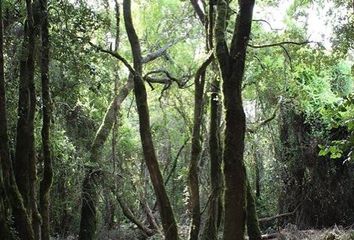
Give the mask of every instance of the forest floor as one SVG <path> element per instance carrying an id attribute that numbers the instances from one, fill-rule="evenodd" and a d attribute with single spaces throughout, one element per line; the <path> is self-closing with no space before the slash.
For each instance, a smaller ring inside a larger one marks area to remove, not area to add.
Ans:
<path id="1" fill-rule="evenodd" d="M 289 224 L 288 226 L 276 233 L 267 234 L 263 235 L 263 239 L 286 240 L 354 240 L 354 228 L 346 228 L 335 226 L 331 228 L 318 230 L 313 229 L 303 230 L 299 230 L 295 225 Z M 127 227 L 122 227 L 122 228 L 114 230 L 100 232 L 98 238 L 100 240 L 160 240 L 164 238 L 161 235 L 157 234 L 154 236 L 149 238 L 145 238 L 140 231 L 135 228 Z M 78 238 L 71 236 L 65 239 L 59 238 L 53 238 L 50 240 L 74 240 Z M 181 234 L 184 235 L 184 227 Z M 183 240 L 185 236 L 181 236 Z"/>
<path id="2" fill-rule="evenodd" d="M 300 230 L 294 225 L 288 225 L 287 227 L 281 230 L 275 234 L 264 235 L 264 239 L 268 239 L 291 240 L 354 240 L 354 228 L 344 228 L 336 226 L 332 228 L 319 230 L 310 229 L 306 230 Z M 265 238 L 268 236 L 270 238 Z"/>

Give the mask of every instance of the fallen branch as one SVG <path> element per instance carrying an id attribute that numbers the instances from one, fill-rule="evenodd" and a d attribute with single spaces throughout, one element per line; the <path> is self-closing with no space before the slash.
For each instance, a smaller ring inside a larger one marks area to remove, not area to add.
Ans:
<path id="1" fill-rule="evenodd" d="M 270 234 L 265 234 L 261 236 L 261 239 L 263 240 L 274 239 L 278 239 L 281 235 L 278 233 L 272 233 Z"/>
<path id="2" fill-rule="evenodd" d="M 157 230 L 151 229 L 147 227 L 136 217 L 135 217 L 133 213 L 124 201 L 119 195 L 120 194 L 115 193 L 115 191 L 113 191 L 120 206 L 122 210 L 125 217 L 126 217 L 132 222 L 148 237 L 155 235 L 157 232 Z"/>
<path id="3" fill-rule="evenodd" d="M 300 205 L 300 204 L 291 212 L 279 214 L 271 217 L 260 218 L 259 221 L 260 222 L 266 222 L 276 219 L 284 217 L 290 216 L 295 214 Z"/>

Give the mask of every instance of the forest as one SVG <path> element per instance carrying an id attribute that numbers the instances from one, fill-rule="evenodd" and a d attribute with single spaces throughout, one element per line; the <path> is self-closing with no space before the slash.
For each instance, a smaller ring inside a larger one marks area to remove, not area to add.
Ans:
<path id="1" fill-rule="evenodd" d="M 354 240 L 354 234 L 354 4 L 351 0 L 51 0 L 0 0 L 0 240 L 247 240 L 275 239 Z"/>

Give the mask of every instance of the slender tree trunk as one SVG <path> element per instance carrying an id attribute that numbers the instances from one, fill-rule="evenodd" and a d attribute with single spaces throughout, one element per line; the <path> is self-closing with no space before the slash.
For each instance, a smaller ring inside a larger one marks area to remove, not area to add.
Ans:
<path id="1" fill-rule="evenodd" d="M 221 221 L 223 209 L 222 196 L 223 186 L 222 159 L 222 148 L 220 140 L 220 127 L 221 116 L 220 87 L 220 82 L 217 76 L 215 76 L 212 81 L 211 85 L 210 108 L 210 116 L 209 139 L 210 163 L 210 171 L 211 193 L 207 217 L 203 233 L 201 237 L 202 240 L 218 240 L 218 232 Z M 208 49 L 213 49 L 214 45 L 213 40 L 213 33 L 215 18 L 214 5 L 214 1 L 210 0 L 209 3 L 208 19 L 207 34 L 207 43 Z M 216 74 L 218 71 L 216 64 L 213 62 L 212 69 Z"/>
<path id="2" fill-rule="evenodd" d="M 51 114 L 50 82 L 49 79 L 49 32 L 48 28 L 49 24 L 48 21 L 47 0 L 42 0 L 40 1 L 42 16 L 43 16 L 41 28 L 41 40 L 42 44 L 41 55 L 41 76 L 42 88 L 43 118 L 43 122 L 41 136 L 42 134 L 43 156 L 44 159 L 43 164 L 43 176 L 42 180 L 40 184 L 40 210 L 42 219 L 41 240 L 49 240 L 50 238 L 49 206 L 50 200 L 50 189 L 52 184 L 53 176 L 52 162 L 50 144 L 50 136 Z"/>
<path id="3" fill-rule="evenodd" d="M 189 168 L 188 179 L 188 184 L 190 195 L 190 200 L 191 222 L 189 240 L 197 240 L 199 234 L 201 218 L 200 213 L 200 207 L 199 184 L 199 162 L 201 151 L 201 127 L 203 114 L 204 104 L 204 97 L 205 75 L 205 68 L 203 72 L 198 71 L 195 77 L 194 106 L 194 120 L 192 136 L 191 156 Z"/>
<path id="4" fill-rule="evenodd" d="M 12 162 L 10 157 L 9 144 L 9 140 L 7 130 L 7 119 L 6 106 L 5 85 L 4 68 L 3 45 L 3 34 L 2 13 L 2 9 L 0 11 L 1 14 L 0 19 L 0 78 L 0 161 L 2 170 L 2 174 L 4 185 L 4 189 L 6 193 L 1 197 L 8 196 L 8 205 L 10 205 L 12 209 L 12 213 L 14 218 L 14 225 L 20 239 L 34 240 L 34 236 L 30 220 L 27 213 L 23 203 L 23 200 L 17 186 L 12 166 Z M 2 7 L 2 2 L 1 0 L 0 5 L 1 9 Z"/>
<path id="5" fill-rule="evenodd" d="M 31 210 L 30 201 L 30 162 L 32 142 L 33 141 L 31 132 L 32 126 L 30 126 L 32 121 L 32 95 L 34 85 L 32 76 L 34 68 L 33 56 L 34 46 L 33 22 L 31 1 L 26 1 L 27 11 L 27 18 L 25 22 L 25 30 L 20 63 L 20 76 L 19 91 L 18 114 L 16 148 L 14 167 L 15 174 L 17 183 L 25 205 L 28 210 Z"/>
<path id="6" fill-rule="evenodd" d="M 105 115 L 103 120 L 96 134 L 90 149 L 90 160 L 93 164 L 99 162 L 100 155 L 100 151 L 107 139 L 112 128 L 117 121 L 116 117 L 120 110 L 121 105 L 130 92 L 133 88 L 134 82 L 132 74 L 130 74 L 127 82 L 122 88 L 116 96 L 108 108 Z M 95 188 L 94 182 L 90 183 L 92 179 L 91 175 L 92 169 L 86 172 L 85 180 L 82 189 L 82 200 L 83 202 L 81 211 L 80 234 L 80 239 L 90 240 L 94 238 L 95 231 L 88 230 L 93 226 L 85 223 L 96 223 L 96 209 L 91 209 L 91 207 L 96 207 L 95 199 L 97 199 L 97 192 L 92 190 L 92 188 Z M 160 49 L 155 52 L 149 54 L 144 58 L 142 59 L 142 63 L 147 63 L 156 59 L 163 55 L 167 50 L 167 49 L 175 44 L 175 42 L 173 42 Z M 117 13 L 116 17 L 117 25 L 120 20 L 119 17 L 119 6 L 116 0 L 116 9 Z M 117 47 L 119 42 L 116 36 L 116 41 Z M 117 36 L 119 33 L 118 26 L 117 28 Z M 91 197 L 90 194 L 95 194 Z M 91 233 L 86 235 L 86 232 Z M 88 201 L 86 204 L 86 200 Z"/>
<path id="7" fill-rule="evenodd" d="M 8 223 L 7 219 L 8 217 L 8 212 L 5 207 L 6 203 L 6 194 L 3 176 L 2 170 L 1 165 L 2 167 L 2 155 L 0 155 L 0 240 L 5 239 L 10 239 L 10 235 Z M 5 96 L 4 82 L 4 65 L 3 44 L 3 31 L 2 10 L 2 0 L 0 3 L 0 105 L 1 103 L 1 106 L 4 101 L 3 97 Z M 0 122 L 1 125 L 3 123 L 1 122 Z M 0 148 L 2 147 L 0 144 Z M 2 114 L 1 111 L 0 114 Z M 0 137 L 2 137 L 1 134 Z"/>
<path id="8" fill-rule="evenodd" d="M 211 189 L 211 193 L 206 222 L 202 236 L 201 240 L 218 240 L 218 229 L 220 225 L 223 206 L 221 197 L 222 195 L 222 188 L 223 184 L 222 171 L 222 151 L 220 141 L 220 110 L 219 81 L 215 77 L 211 85 L 210 108 L 210 128 L 209 133 L 210 163 L 210 171 Z"/>
<path id="9" fill-rule="evenodd" d="M 81 218 L 80 225 L 79 240 L 91 240 L 95 239 L 97 223 L 96 214 L 96 208 L 98 197 L 97 190 L 95 186 L 99 172 L 95 171 L 92 169 L 88 169 L 83 183 L 82 190 L 82 199 Z"/>
<path id="10" fill-rule="evenodd" d="M 125 26 L 127 32 L 133 55 L 135 72 L 134 79 L 134 90 L 139 117 L 140 133 L 143 149 L 144 156 L 150 175 L 151 180 L 157 199 L 160 210 L 161 219 L 166 240 L 177 240 L 178 236 L 177 227 L 172 209 L 169 199 L 167 195 L 162 176 L 159 167 L 152 139 L 150 124 L 149 110 L 148 110 L 146 89 L 143 81 L 141 77 L 142 75 L 142 61 L 140 45 L 138 38 L 133 25 L 131 14 L 131 0 L 123 0 L 123 7 Z"/>
<path id="11" fill-rule="evenodd" d="M 249 183 L 247 183 L 247 229 L 248 235 L 250 240 L 260 240 L 262 239 L 261 235 L 261 231 L 260 231 L 258 219 L 256 211 L 256 206 L 255 201 L 253 196 L 251 187 Z"/>
<path id="12" fill-rule="evenodd" d="M 82 202 L 81 215 L 80 230 L 79 239 L 85 240 L 89 240 L 94 239 L 95 234 L 96 230 L 96 208 L 97 198 L 98 198 L 94 180 L 95 174 L 93 176 L 93 169 L 88 169 L 85 176 L 84 182 L 82 186 Z M 90 150 L 90 160 L 93 164 L 99 162 L 100 155 L 100 151 L 107 139 L 115 121 L 116 117 L 116 113 L 119 112 L 122 103 L 125 99 L 133 87 L 133 81 L 130 77 L 125 86 L 121 89 L 119 93 L 112 102 L 107 111 L 105 115 L 101 125 L 98 130 Z"/>
<path id="13" fill-rule="evenodd" d="M 34 131 L 34 121 L 36 105 L 36 97 L 34 79 L 34 58 L 35 36 L 35 29 L 33 17 L 32 0 L 26 0 L 26 17 L 23 46 L 22 52 L 23 51 L 20 63 L 19 103 L 18 108 L 18 114 L 17 131 L 16 144 L 15 171 L 16 181 L 19 188 L 20 192 L 23 197 L 25 205 L 29 215 L 32 216 L 32 226 L 35 234 L 35 238 L 39 238 L 40 221 L 40 217 L 37 206 L 35 185 L 36 179 L 36 165 Z"/>
<path id="14" fill-rule="evenodd" d="M 261 166 L 260 167 L 261 163 L 262 165 L 259 154 L 257 149 L 254 149 L 254 153 L 255 169 L 255 173 L 256 191 L 256 198 L 258 199 L 260 197 L 261 193 L 261 168 L 260 170 Z"/>
<path id="15" fill-rule="evenodd" d="M 224 200 L 225 208 L 224 231 L 223 240 L 244 239 L 246 216 L 246 197 L 247 193 L 246 180 L 246 173 L 243 158 L 244 150 L 245 126 L 246 122 L 242 102 L 242 82 L 244 73 L 246 56 L 246 51 L 251 28 L 254 0 L 239 0 L 239 10 L 232 39 L 230 50 L 228 48 L 225 35 L 226 29 L 226 20 L 228 15 L 229 7 L 227 2 L 223 0 L 217 0 L 217 16 L 215 30 L 216 52 L 223 82 L 224 105 L 226 112 L 225 119 L 226 123 L 225 134 L 224 164 L 225 186 L 226 187 Z"/>

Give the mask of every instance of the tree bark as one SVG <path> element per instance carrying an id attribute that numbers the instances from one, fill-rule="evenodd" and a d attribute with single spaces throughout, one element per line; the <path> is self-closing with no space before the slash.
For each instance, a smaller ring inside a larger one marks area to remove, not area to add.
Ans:
<path id="1" fill-rule="evenodd" d="M 249 238 L 249 240 L 261 240 L 262 238 L 260 229 L 257 215 L 256 210 L 256 206 L 255 201 L 253 196 L 251 187 L 249 183 L 247 183 L 247 230 Z"/>
<path id="2" fill-rule="evenodd" d="M 203 115 L 204 103 L 204 91 L 206 70 L 207 66 L 211 63 L 212 59 L 212 54 L 201 66 L 196 73 L 194 82 L 195 86 L 194 101 L 194 119 L 192 137 L 191 156 L 189 168 L 188 179 L 188 184 L 190 195 L 190 209 L 192 217 L 189 238 L 191 240 L 197 240 L 199 235 L 201 219 L 200 212 L 199 180 L 199 161 L 201 153 L 201 127 Z"/>
<path id="3" fill-rule="evenodd" d="M 223 210 L 222 194 L 223 190 L 223 175 L 221 165 L 222 167 L 222 148 L 220 140 L 221 139 L 220 132 L 221 113 L 220 92 L 220 82 L 216 75 L 211 82 L 210 109 L 209 144 L 210 164 L 210 181 L 211 193 L 207 216 L 207 217 L 203 233 L 201 237 L 202 240 L 218 240 L 218 232 L 221 221 Z M 207 31 L 207 43 L 208 49 L 213 49 L 214 44 L 213 41 L 213 33 L 215 18 L 214 4 L 213 0 L 209 0 L 208 22 Z M 218 70 L 216 65 L 213 61 L 212 66 L 213 71 L 217 74 Z"/>
<path id="4" fill-rule="evenodd" d="M 221 108 L 220 104 L 219 87 L 219 80 L 215 77 L 211 85 L 210 108 L 209 146 L 210 156 L 210 173 L 211 189 L 211 193 L 206 222 L 203 233 L 201 239 L 204 240 L 218 240 L 218 230 L 220 225 L 223 207 L 222 200 L 222 188 L 223 184 L 222 171 L 222 152 L 220 140 L 220 112 Z"/>
<path id="5" fill-rule="evenodd" d="M 35 144 L 34 127 L 34 122 L 36 107 L 36 96 L 34 78 L 34 63 L 35 41 L 35 28 L 32 8 L 33 4 L 32 0 L 26 0 L 26 17 L 23 46 L 23 55 L 20 62 L 20 74 L 18 115 L 16 145 L 15 170 L 16 181 L 20 191 L 24 199 L 25 206 L 30 216 L 32 216 L 32 227 L 36 238 L 40 239 L 40 224 L 41 220 L 36 201 L 36 194 L 35 185 L 37 176 L 36 169 Z"/>
<path id="6" fill-rule="evenodd" d="M 3 176 L 1 165 L 2 165 L 2 153 L 0 156 L 0 239 L 9 239 L 10 237 L 9 227 L 7 219 L 8 217 L 8 212 L 5 207 L 6 203 L 6 194 Z M 5 95 L 4 90 L 4 65 L 3 44 L 3 30 L 2 9 L 2 0 L 0 3 L 0 110 L 2 107 L 3 98 Z M 1 115 L 3 113 L 1 112 L 0 112 Z M 2 124 L 1 120 L 0 124 Z M 2 147 L 0 144 L 0 148 Z"/>
<path id="7" fill-rule="evenodd" d="M 44 161 L 43 162 L 43 177 L 40 183 L 40 211 L 42 219 L 41 232 L 41 240 L 49 240 L 50 238 L 49 206 L 50 200 L 50 189 L 52 184 L 53 176 L 52 162 L 50 144 L 51 109 L 50 87 L 49 72 L 49 34 L 48 25 L 49 27 L 48 18 L 48 5 L 47 0 L 41 0 L 40 3 L 42 19 L 41 32 L 41 41 L 42 45 L 41 54 L 41 66 L 42 98 L 42 105 L 43 119 L 41 135 L 42 135 L 42 148 Z"/>
<path id="8" fill-rule="evenodd" d="M 145 161 L 149 171 L 152 184 L 156 195 L 161 217 L 164 232 L 166 240 L 177 240 L 178 236 L 177 227 L 172 209 L 163 181 L 162 175 L 160 171 L 151 135 L 149 111 L 147 103 L 147 96 L 145 86 L 141 76 L 142 76 L 142 61 L 140 45 L 138 38 L 133 25 L 131 14 L 131 0 L 123 0 L 123 7 L 125 26 L 133 55 L 135 75 L 134 76 L 134 90 L 139 117 L 140 133 Z"/>
<path id="9" fill-rule="evenodd" d="M 117 113 L 119 113 L 122 102 L 123 102 L 133 88 L 134 82 L 132 74 L 130 74 L 127 82 L 115 97 L 108 108 L 105 115 L 92 143 L 90 150 L 90 162 L 95 164 L 99 162 L 100 155 L 100 151 L 107 139 L 113 126 L 117 120 L 116 117 Z M 92 191 L 90 187 L 95 187 L 95 184 L 83 184 L 82 195 L 83 203 L 81 211 L 81 215 L 80 232 L 84 233 L 87 231 L 93 233 L 92 236 L 85 235 L 86 238 L 81 238 L 89 240 L 93 239 L 94 233 L 85 229 L 90 227 L 92 225 L 87 225 L 83 222 L 89 222 L 94 223 L 96 216 L 96 210 L 84 209 L 85 208 L 95 207 L 97 205 L 94 203 L 87 204 L 83 202 L 87 199 L 91 199 L 90 201 L 98 198 L 95 196 L 89 197 L 88 194 L 97 194 L 96 191 Z M 142 63 L 147 63 L 156 59 L 162 56 L 167 50 L 167 49 L 175 44 L 175 42 L 170 43 L 154 52 L 149 54 L 142 59 Z M 88 170 L 85 177 L 86 181 L 93 180 L 89 176 L 91 171 Z M 85 189 L 88 185 L 89 187 L 88 191 Z M 100 49 L 101 51 L 105 52 L 104 50 Z M 117 35 L 119 32 L 117 30 Z M 112 52 L 107 52 L 110 54 Z"/>
<path id="10" fill-rule="evenodd" d="M 96 230 L 96 213 L 97 193 L 95 188 L 94 177 L 92 174 L 93 170 L 89 168 L 86 173 L 84 182 L 82 186 L 82 202 L 81 215 L 80 230 L 79 239 L 86 240 L 94 239 L 95 234 Z M 133 87 L 133 81 L 131 77 L 129 77 L 128 81 L 120 91 L 119 93 L 112 102 L 107 110 L 101 125 L 98 130 L 92 144 L 90 151 L 90 162 L 95 163 L 99 162 L 100 155 L 100 151 L 107 139 L 115 121 L 116 113 L 119 112 L 122 103 L 128 95 Z"/>
<path id="11" fill-rule="evenodd" d="M 2 195 L 2 197 L 7 196 L 7 201 L 8 205 L 12 207 L 12 214 L 14 218 L 14 225 L 20 239 L 34 240 L 34 236 L 29 217 L 24 206 L 22 197 L 18 189 L 15 178 L 12 165 L 12 161 L 10 157 L 9 144 L 9 139 L 7 131 L 7 122 L 6 103 L 5 86 L 4 67 L 3 44 L 3 35 L 2 12 L 1 8 L 0 10 L 1 15 L 0 30 L 0 160 L 4 185 L 4 190 L 6 194 Z M 2 7 L 2 0 L 0 6 Z"/>
<path id="12" fill-rule="evenodd" d="M 95 188 L 96 180 L 99 174 L 99 172 L 92 169 L 88 169 L 83 183 L 82 190 L 82 199 L 81 218 L 80 225 L 79 240 L 91 240 L 95 239 L 97 223 L 96 214 L 96 207 L 98 199 L 98 195 Z"/>
<path id="13" fill-rule="evenodd" d="M 242 82 L 245 68 L 246 52 L 248 42 L 251 28 L 254 0 L 239 0 L 239 13 L 236 22 L 231 44 L 230 51 L 228 48 L 225 35 L 226 29 L 226 21 L 229 9 L 228 3 L 224 0 L 217 0 L 217 15 L 215 29 L 216 55 L 219 63 L 223 84 L 224 105 L 226 114 L 225 119 L 226 123 L 225 134 L 224 164 L 225 186 L 225 195 L 224 200 L 225 208 L 224 231 L 223 240 L 244 239 L 246 215 L 246 173 L 243 160 L 244 150 L 244 142 L 246 126 L 245 115 L 242 103 Z"/>

